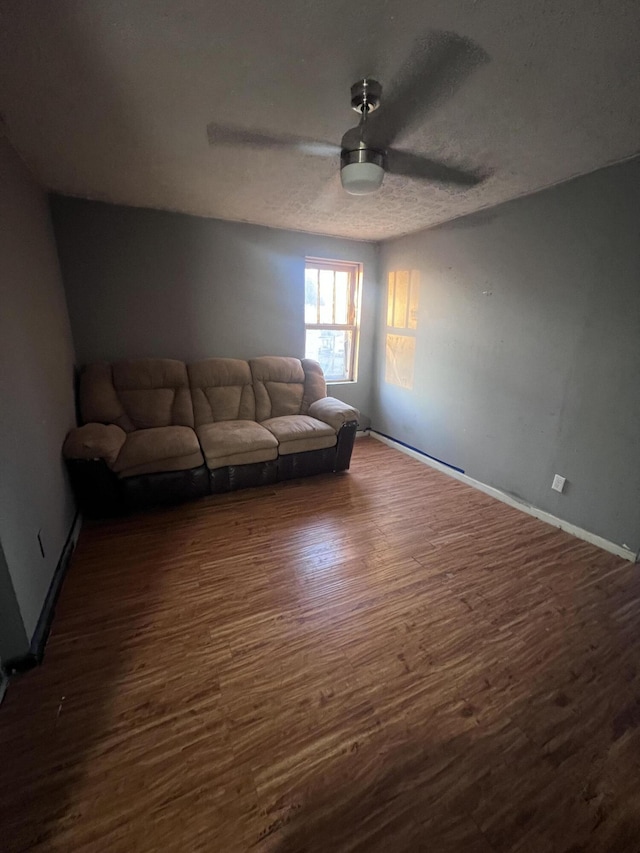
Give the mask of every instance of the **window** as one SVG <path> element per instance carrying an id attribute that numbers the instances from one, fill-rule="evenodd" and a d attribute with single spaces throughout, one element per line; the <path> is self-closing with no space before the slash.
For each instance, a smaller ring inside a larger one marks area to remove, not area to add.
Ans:
<path id="1" fill-rule="evenodd" d="M 317 360 L 322 368 L 328 382 L 352 381 L 356 379 L 358 338 L 359 296 L 362 268 L 361 264 L 307 258 L 305 269 L 305 295 L 306 357 Z"/>

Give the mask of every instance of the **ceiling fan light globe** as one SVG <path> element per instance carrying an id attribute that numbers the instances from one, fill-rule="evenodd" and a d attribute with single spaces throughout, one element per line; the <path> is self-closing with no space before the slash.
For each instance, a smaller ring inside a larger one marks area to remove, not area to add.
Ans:
<path id="1" fill-rule="evenodd" d="M 378 190 L 382 184 L 385 172 L 382 166 L 375 163 L 367 162 L 354 162 L 342 166 L 341 171 L 341 180 L 344 190 L 348 193 L 354 195 L 366 195 Z"/>

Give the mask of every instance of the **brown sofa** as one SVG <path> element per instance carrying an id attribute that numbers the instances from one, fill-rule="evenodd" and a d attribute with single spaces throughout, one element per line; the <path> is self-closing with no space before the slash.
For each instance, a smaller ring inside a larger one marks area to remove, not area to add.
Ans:
<path id="1" fill-rule="evenodd" d="M 86 514 L 99 517 L 150 505 L 176 502 L 200 496 L 317 473 L 346 470 L 349 466 L 359 415 L 355 409 L 327 395 L 321 367 L 313 360 L 281 357 L 265 357 L 248 360 L 214 358 L 190 364 L 165 358 L 90 364 L 81 373 L 79 391 L 80 412 L 83 425 L 69 432 L 63 449 L 79 504 Z"/>

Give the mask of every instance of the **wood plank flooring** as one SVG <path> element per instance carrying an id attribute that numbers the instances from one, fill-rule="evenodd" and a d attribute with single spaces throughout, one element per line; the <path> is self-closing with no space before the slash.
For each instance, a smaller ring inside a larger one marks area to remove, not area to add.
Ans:
<path id="1" fill-rule="evenodd" d="M 65 583 L 43 667 L 13 682 L 0 711 L 0 845 L 1 851 L 230 851 L 368 851 L 432 851 L 436 853 L 567 853 L 640 851 L 640 581 L 635 567 L 496 501 L 367 438 L 357 443 L 351 473 L 310 478 L 85 527 Z"/>

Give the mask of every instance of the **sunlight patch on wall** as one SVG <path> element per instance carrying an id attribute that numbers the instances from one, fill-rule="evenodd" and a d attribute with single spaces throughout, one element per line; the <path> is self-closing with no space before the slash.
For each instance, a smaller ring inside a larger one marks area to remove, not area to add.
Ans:
<path id="1" fill-rule="evenodd" d="M 414 381 L 415 349 L 415 338 L 400 335 L 386 334 L 386 358 L 385 381 L 403 388 L 412 390 Z"/>
<path id="2" fill-rule="evenodd" d="M 389 272 L 387 298 L 387 328 L 395 330 L 386 334 L 385 382 L 407 389 L 413 389 L 414 379 L 416 332 L 418 323 L 419 291 L 419 270 L 397 270 Z"/>
<path id="3" fill-rule="evenodd" d="M 417 330 L 419 295 L 419 270 L 402 270 L 400 271 L 390 271 L 388 279 L 387 320 L 387 326 L 399 329 Z"/>

